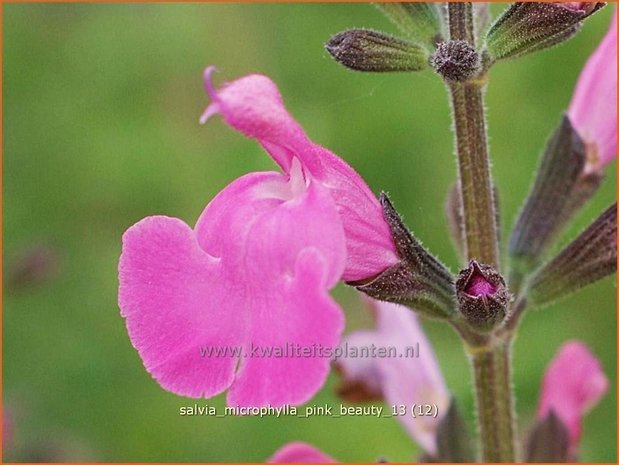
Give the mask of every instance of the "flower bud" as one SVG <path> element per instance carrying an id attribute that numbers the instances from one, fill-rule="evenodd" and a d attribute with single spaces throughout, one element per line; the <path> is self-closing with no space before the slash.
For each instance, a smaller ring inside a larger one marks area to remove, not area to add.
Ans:
<path id="1" fill-rule="evenodd" d="M 428 54 L 423 48 L 411 42 L 376 31 L 361 29 L 354 29 L 341 32 L 331 37 L 325 46 L 327 50 L 337 62 L 350 69 L 358 71 L 375 72 L 389 72 L 418 71 L 428 67 Z"/>
<path id="2" fill-rule="evenodd" d="M 510 298 L 503 277 L 490 266 L 479 263 L 475 260 L 471 260 L 468 267 L 460 272 L 456 284 L 456 290 L 459 310 L 471 326 L 482 331 L 489 331 L 504 319 Z"/>
<path id="3" fill-rule="evenodd" d="M 585 144 L 572 126 L 569 118 L 564 117 L 561 124 L 549 139 L 533 184 L 513 229 L 509 246 L 511 261 L 510 288 L 517 293 L 522 284 L 522 279 L 541 263 L 548 248 L 582 206 L 587 202 L 596 191 L 602 179 L 601 173 L 595 172 L 586 173 L 587 158 Z"/>
<path id="4" fill-rule="evenodd" d="M 432 64 L 436 72 L 445 79 L 451 81 L 465 81 L 472 78 L 479 72 L 481 65 L 481 60 L 479 55 L 475 49 L 465 41 L 461 40 L 452 40 L 447 42 L 443 42 L 439 44 L 435 53 L 432 58 Z"/>
<path id="5" fill-rule="evenodd" d="M 495 22 L 490 28 L 486 36 L 488 54 L 492 60 L 496 60 L 516 57 L 556 45 L 567 40 L 577 33 L 583 20 L 604 6 L 603 2 L 517 2 L 512 4 Z"/>
<path id="6" fill-rule="evenodd" d="M 616 203 L 611 206 L 571 243 L 554 258 L 537 271 L 531 279 L 529 286 L 529 300 L 532 305 L 543 305 L 570 293 L 616 272 L 617 254 L 617 207 Z"/>

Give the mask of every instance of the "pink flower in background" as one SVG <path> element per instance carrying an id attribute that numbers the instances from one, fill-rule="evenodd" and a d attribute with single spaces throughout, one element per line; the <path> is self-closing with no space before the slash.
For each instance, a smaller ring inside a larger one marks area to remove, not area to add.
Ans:
<path id="1" fill-rule="evenodd" d="M 571 446 L 573 450 L 578 446 L 584 414 L 598 402 L 607 390 L 608 386 L 608 381 L 602 370 L 599 362 L 583 343 L 572 341 L 563 345 L 547 368 L 544 376 L 540 401 L 537 414 L 538 418 L 542 421 L 552 410 L 568 429 Z"/>
<path id="2" fill-rule="evenodd" d="M 439 407 L 437 419 L 430 416 L 413 418 L 410 414 L 396 417 L 415 441 L 421 445 L 429 454 L 436 454 L 436 432 L 443 413 L 449 409 L 450 397 L 432 348 L 424 333 L 414 312 L 400 305 L 372 300 L 371 303 L 375 311 L 376 323 L 376 330 L 356 331 L 344 338 L 342 342 L 354 347 L 368 347 L 373 344 L 377 347 L 396 347 L 400 357 L 354 358 L 342 358 L 337 361 L 346 385 L 363 386 L 364 392 L 381 393 L 387 405 L 405 405 L 409 407 L 414 404 L 435 404 Z M 406 357 L 407 348 L 413 347 L 419 343 L 419 358 Z"/>
<path id="3" fill-rule="evenodd" d="M 214 69 L 210 67 L 205 70 L 205 87 L 213 102 L 204 112 L 200 120 L 203 124 L 212 115 L 219 113 L 230 126 L 260 143 L 284 172 L 289 173 L 294 159 L 299 161 L 306 176 L 311 177 L 326 188 L 335 202 L 345 231 L 347 251 L 346 267 L 342 279 L 346 281 L 357 281 L 373 277 L 398 262 L 392 237 L 378 200 L 360 176 L 348 165 L 333 153 L 310 140 L 300 126 L 284 107 L 282 98 L 275 84 L 265 76 L 255 74 L 241 78 L 226 85 L 218 91 L 211 86 L 210 77 Z"/>
<path id="4" fill-rule="evenodd" d="M 397 261 L 394 246 L 379 204 L 363 180 L 337 156 L 310 141 L 293 118 L 286 112 L 275 84 L 264 76 L 252 75 L 239 79 L 216 91 L 209 82 L 212 68 L 205 71 L 206 87 L 213 101 L 201 117 L 202 122 L 219 112 L 231 126 L 258 140 L 285 172 L 249 173 L 226 186 L 205 208 L 193 229 L 179 219 L 162 216 L 147 217 L 126 231 L 119 266 L 119 303 L 132 344 L 137 349 L 148 372 L 167 390 L 188 397 L 211 397 L 228 389 L 227 404 L 249 406 L 300 404 L 310 399 L 323 384 L 329 371 L 329 358 L 307 357 L 250 357 L 253 347 L 315 346 L 332 347 L 338 345 L 344 322 L 341 310 L 327 292 L 341 279 L 356 280 L 374 276 Z M 203 356 L 203 347 L 222 351 L 216 356 Z"/>
<path id="5" fill-rule="evenodd" d="M 336 463 L 337 461 L 311 445 L 301 442 L 292 442 L 282 447 L 271 456 L 267 461 L 267 463 Z"/>
<path id="6" fill-rule="evenodd" d="M 588 170 L 593 171 L 599 170 L 615 158 L 617 154 L 617 17 L 613 14 L 612 22 L 609 30 L 596 50 L 590 57 L 579 77 L 568 111 L 568 116 L 573 126 L 587 146 Z"/>

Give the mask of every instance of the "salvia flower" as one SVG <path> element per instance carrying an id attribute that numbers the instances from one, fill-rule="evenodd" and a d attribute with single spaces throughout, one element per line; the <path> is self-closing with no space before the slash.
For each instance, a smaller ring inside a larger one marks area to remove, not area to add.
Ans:
<path id="1" fill-rule="evenodd" d="M 346 267 L 342 277 L 345 281 L 358 281 L 375 276 L 398 261 L 390 230 L 383 216 L 382 207 L 363 179 L 348 165 L 336 155 L 310 140 L 300 126 L 284 107 L 282 98 L 275 84 L 265 76 L 253 74 L 229 83 L 219 90 L 214 89 L 209 80 L 214 68 L 210 67 L 205 72 L 205 87 L 213 103 L 206 109 L 201 118 L 202 123 L 218 112 L 229 125 L 249 137 L 257 140 L 286 174 L 290 173 L 293 159 L 298 159 L 305 176 L 312 179 L 326 188 L 336 205 L 346 235 L 347 255 Z"/>
<path id="2" fill-rule="evenodd" d="M 211 397 L 228 389 L 227 404 L 249 406 L 297 404 L 307 401 L 323 385 L 329 369 L 329 358 L 253 356 L 257 348 L 262 351 L 290 345 L 332 347 L 338 345 L 343 325 L 343 312 L 327 292 L 341 279 L 362 279 L 375 275 L 398 260 L 379 203 L 359 175 L 335 155 L 310 141 L 296 121 L 286 111 L 276 85 L 265 76 L 251 75 L 230 83 L 218 92 L 210 84 L 211 67 L 205 73 L 207 91 L 213 101 L 201 117 L 203 122 L 217 112 L 234 128 L 258 140 L 284 171 L 247 174 L 228 185 L 207 205 L 193 229 L 179 219 L 160 216 L 148 217 L 125 231 L 119 267 L 119 303 L 132 342 L 148 371 L 164 389 L 187 397 Z"/>
<path id="3" fill-rule="evenodd" d="M 578 79 L 576 86 L 568 111 L 568 116 L 572 125 L 586 145 L 588 163 L 586 168 L 590 171 L 598 171 L 615 158 L 617 153 L 617 18 L 613 15 L 612 23 L 607 33 L 598 47 L 588 60 Z"/>
<path id="4" fill-rule="evenodd" d="M 575 452 L 579 442 L 584 414 L 598 402 L 607 390 L 608 386 L 608 381 L 602 370 L 599 362 L 584 344 L 576 341 L 570 341 L 562 346 L 548 367 L 544 376 L 541 395 L 537 415 L 539 420 L 544 420 L 552 411 L 568 430 L 571 450 Z"/>
<path id="5" fill-rule="evenodd" d="M 404 306 L 372 300 L 372 306 L 375 311 L 376 330 L 356 331 L 345 337 L 343 343 L 357 347 L 368 347 L 372 345 L 378 347 L 395 348 L 399 355 L 395 357 L 357 358 L 342 358 L 338 360 L 339 369 L 343 377 L 343 386 L 365 386 L 364 392 L 380 392 L 387 405 L 404 405 L 408 408 L 414 404 L 435 404 L 438 408 L 438 417 L 422 416 L 415 418 L 409 413 L 397 417 L 412 438 L 431 456 L 437 452 L 436 436 L 442 415 L 450 406 L 450 397 L 432 348 L 423 331 L 415 313 Z M 417 344 L 419 358 L 411 358 L 409 349 Z"/>

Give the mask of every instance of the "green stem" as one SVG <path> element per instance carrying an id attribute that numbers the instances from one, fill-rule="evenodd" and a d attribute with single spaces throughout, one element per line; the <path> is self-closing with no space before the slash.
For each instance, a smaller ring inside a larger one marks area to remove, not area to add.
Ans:
<path id="1" fill-rule="evenodd" d="M 458 159 L 460 195 L 462 199 L 467 258 L 498 268 L 498 241 L 494 197 L 489 168 L 482 90 L 482 86 L 477 83 L 467 83 L 451 82 L 449 86 L 454 118 Z"/>
<path id="2" fill-rule="evenodd" d="M 474 26 L 472 4 L 471 2 L 448 2 L 449 28 L 450 36 L 451 40 L 464 40 L 474 47 Z"/>
<path id="3" fill-rule="evenodd" d="M 463 209 L 466 254 L 469 259 L 475 259 L 485 264 L 498 268 L 498 238 L 494 195 L 489 166 L 483 97 L 484 76 L 473 81 L 448 83 L 451 99 L 456 137 L 456 145 L 459 175 L 459 186 Z M 470 3 L 461 3 L 449 2 L 450 35 L 452 40 L 464 40 L 474 47 L 474 34 Z"/>
<path id="4" fill-rule="evenodd" d="M 469 354 L 473 368 L 475 381 L 476 403 L 482 448 L 482 462 L 512 462 L 516 460 L 514 440 L 515 435 L 510 363 L 511 341 L 502 341 L 493 347 L 476 350 L 470 350 Z"/>
<path id="5" fill-rule="evenodd" d="M 463 82 L 447 81 L 451 99 L 456 140 L 460 195 L 462 200 L 466 253 L 467 257 L 499 269 L 498 236 L 494 193 L 490 170 L 486 130 L 484 102 L 485 67 L 479 75 L 468 81 Z M 482 336 L 460 324 L 454 324 L 464 339 L 474 372 L 476 403 L 483 462 L 514 462 L 516 458 L 515 450 L 514 403 L 511 382 L 511 331 Z M 471 2 L 448 2 L 450 37 L 451 41 L 465 41 L 473 48 L 475 35 Z"/>

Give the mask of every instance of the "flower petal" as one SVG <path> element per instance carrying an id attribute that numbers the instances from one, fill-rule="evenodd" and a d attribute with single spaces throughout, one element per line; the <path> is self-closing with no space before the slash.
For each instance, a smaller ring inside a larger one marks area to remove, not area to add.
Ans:
<path id="1" fill-rule="evenodd" d="M 577 447 L 580 436 L 583 415 L 598 402 L 607 390 L 608 382 L 597 359 L 584 344 L 577 341 L 570 341 L 562 346 L 546 370 L 544 377 L 541 396 L 537 414 L 539 419 L 544 419 L 551 410 L 559 417 L 568 429 L 572 447 Z"/>
<path id="2" fill-rule="evenodd" d="M 328 373 L 329 359 L 317 357 L 282 359 L 272 355 L 253 359 L 248 349 L 256 345 L 268 349 L 288 343 L 310 346 L 314 344 L 337 345 L 343 326 L 342 312 L 326 291 L 338 281 L 345 264 L 345 242 L 341 222 L 332 198 L 322 185 L 305 179 L 298 162 L 293 161 L 290 176 L 273 173 L 252 173 L 232 182 L 206 207 L 194 231 L 180 220 L 163 217 L 148 218 L 129 229 L 125 235 L 120 265 L 120 304 L 131 338 L 147 369 L 164 388 L 181 395 L 193 397 L 210 397 L 232 386 L 228 399 L 231 405 L 251 406 L 297 404 L 308 400 L 323 384 Z M 243 353 L 200 357 L 200 347 L 243 349 Z M 241 364 L 236 379 L 233 373 L 240 356 Z"/>
<path id="3" fill-rule="evenodd" d="M 397 356 L 373 358 L 370 365 L 363 358 L 343 358 L 338 361 L 345 376 L 349 374 L 373 384 L 379 383 L 386 405 L 405 405 L 409 407 L 414 404 L 436 404 L 439 412 L 437 418 L 427 417 L 412 418 L 411 414 L 397 417 L 409 433 L 429 454 L 436 453 L 436 433 L 441 417 L 441 412 L 446 412 L 450 403 L 450 397 L 431 346 L 424 333 L 414 312 L 400 305 L 372 300 L 372 305 L 376 312 L 376 328 L 373 341 L 366 331 L 349 335 L 343 342 L 352 345 L 361 342 L 389 349 L 394 346 Z M 415 348 L 415 342 L 419 344 L 419 358 L 411 358 L 409 348 Z"/>
<path id="4" fill-rule="evenodd" d="M 239 312 L 229 312 L 230 307 L 245 308 L 245 290 L 233 280 L 234 276 L 224 272 L 216 259 L 205 253 L 197 244 L 193 231 L 183 221 L 173 218 L 156 216 L 146 218 L 127 230 L 123 237 L 123 250 L 119 265 L 119 303 L 132 343 L 139 353 L 146 369 L 166 390 L 189 397 L 210 397 L 228 388 L 233 381 L 236 358 L 229 356 L 202 358 L 200 352 L 200 345 L 218 347 L 238 345 L 244 338 L 243 315 Z M 220 305 L 223 300 L 227 305 Z"/>
<path id="5" fill-rule="evenodd" d="M 256 280 L 257 288 L 251 292 L 254 303 L 252 314 L 251 344 L 267 350 L 290 347 L 310 348 L 314 346 L 333 347 L 338 344 L 344 324 L 342 312 L 326 291 L 337 283 L 345 262 L 345 246 L 342 226 L 334 203 L 326 189 L 311 180 L 307 190 L 300 196 L 284 203 L 268 215 L 261 216 L 252 227 L 247 239 L 245 267 L 250 275 L 260 277 Z M 324 383 L 329 370 L 329 359 L 315 354 L 311 356 L 257 357 L 243 359 L 235 382 L 228 395 L 228 404 L 257 405 L 270 404 L 274 406 L 303 403 Z M 269 253 L 263 253 L 267 243 L 270 247 Z"/>
<path id="6" fill-rule="evenodd" d="M 210 83 L 210 72 L 206 71 L 205 76 L 207 91 L 213 102 L 204 113 L 209 116 L 219 111 L 227 123 L 247 136 L 258 140 L 285 172 L 290 172 L 293 158 L 298 158 L 306 171 L 330 190 L 341 216 L 346 235 L 348 255 L 347 264 L 343 277 L 347 281 L 356 281 L 375 276 L 390 266 L 398 262 L 392 238 L 378 201 L 362 178 L 348 165 L 333 153 L 311 141 L 301 127 L 285 109 L 282 98 L 275 84 L 267 77 L 254 74 L 239 79 L 225 85 L 216 92 Z"/>
<path id="7" fill-rule="evenodd" d="M 294 275 L 284 282 L 285 277 L 264 290 L 263 295 L 253 295 L 255 301 L 252 311 L 252 322 L 251 345 L 272 355 L 246 358 L 242 360 L 236 379 L 228 394 L 228 404 L 259 406 L 269 404 L 276 407 L 288 404 L 300 404 L 306 402 L 324 383 L 329 372 L 330 360 L 314 352 L 305 352 L 317 347 L 334 347 L 338 344 L 344 324 L 343 315 L 339 307 L 328 294 L 326 284 L 326 259 L 315 249 L 306 248 L 299 254 Z M 282 350 L 279 355 L 271 350 Z M 303 352 L 289 352 L 296 349 Z"/>
<path id="8" fill-rule="evenodd" d="M 292 442 L 282 447 L 271 456 L 267 461 L 267 463 L 337 463 L 337 461 L 316 448 L 304 442 Z"/>
<path id="9" fill-rule="evenodd" d="M 571 123 L 585 142 L 590 145 L 594 146 L 597 158 L 594 162 L 594 168 L 599 169 L 614 159 L 617 154 L 617 17 L 613 14 L 612 22 L 609 30 L 598 47 L 590 57 L 579 77 L 568 112 Z"/>
<path id="10" fill-rule="evenodd" d="M 342 380 L 337 391 L 338 395 L 346 401 L 352 403 L 373 401 L 378 400 L 383 400 L 383 376 L 375 359 L 368 357 L 360 357 L 356 358 L 343 358 L 336 361 L 336 365 L 341 375 Z M 362 330 L 348 334 L 342 342 L 348 347 L 359 349 L 365 347 L 380 346 L 382 341 L 376 331 Z"/>

